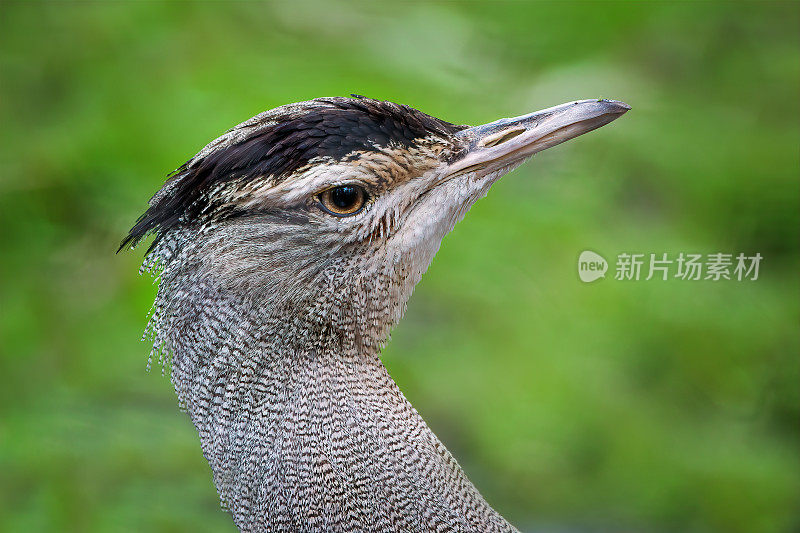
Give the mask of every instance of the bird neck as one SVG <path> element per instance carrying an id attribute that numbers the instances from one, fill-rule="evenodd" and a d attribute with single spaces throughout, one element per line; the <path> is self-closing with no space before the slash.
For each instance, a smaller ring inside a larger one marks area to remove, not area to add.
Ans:
<path id="1" fill-rule="evenodd" d="M 350 341 L 349 332 L 294 310 L 267 309 L 225 290 L 183 275 L 179 270 L 164 271 L 150 326 L 156 347 L 163 347 L 172 359 L 171 378 L 180 401 L 199 433 L 203 452 L 210 465 L 221 498 L 242 530 L 357 530 L 402 531 L 435 529 L 444 524 L 460 531 L 510 531 L 514 529 L 487 504 L 453 458 L 398 389 L 379 359 L 378 346 Z"/>

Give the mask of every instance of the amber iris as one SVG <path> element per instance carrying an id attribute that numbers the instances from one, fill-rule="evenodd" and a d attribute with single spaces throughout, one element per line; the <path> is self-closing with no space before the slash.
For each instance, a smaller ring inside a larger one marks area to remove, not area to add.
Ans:
<path id="1" fill-rule="evenodd" d="M 337 216 L 347 216 L 356 214 L 362 209 L 366 202 L 367 198 L 366 192 L 362 187 L 355 185 L 342 185 L 327 190 L 319 194 L 319 199 L 323 208 L 328 212 Z"/>

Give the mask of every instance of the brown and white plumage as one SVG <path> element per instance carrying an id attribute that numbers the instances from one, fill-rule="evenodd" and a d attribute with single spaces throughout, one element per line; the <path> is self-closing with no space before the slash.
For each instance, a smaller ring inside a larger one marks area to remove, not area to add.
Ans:
<path id="1" fill-rule="evenodd" d="M 513 527 L 489 506 L 453 458 L 402 394 L 380 361 L 379 353 L 444 236 L 497 179 L 536 152 L 612 121 L 629 108 L 620 102 L 600 100 L 582 101 L 473 128 L 450 124 L 405 106 L 358 97 L 324 98 L 280 107 L 243 122 L 201 150 L 169 179 L 122 244 L 134 245 L 150 232 L 157 234 L 143 267 L 161 277 L 149 329 L 156 353 L 168 357 L 176 393 L 197 429 L 221 499 L 243 531 L 514 531 Z"/>

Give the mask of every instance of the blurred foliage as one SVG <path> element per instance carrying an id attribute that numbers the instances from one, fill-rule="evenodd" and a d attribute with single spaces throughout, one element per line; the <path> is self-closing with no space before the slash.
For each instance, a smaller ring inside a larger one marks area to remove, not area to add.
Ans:
<path id="1" fill-rule="evenodd" d="M 797 3 L 302 3 L 5 3 L 0 6 L 0 531 L 232 531 L 231 519 L 221 510 L 194 429 L 177 405 L 168 379 L 145 371 L 147 345 L 138 342 L 156 286 L 136 273 L 142 251 L 114 256 L 116 245 L 168 172 L 231 125 L 274 106 L 317 96 L 356 93 L 402 102 L 456 123 L 481 123 L 579 98 L 608 97 L 626 100 L 634 110 L 610 127 L 544 153 L 497 184 L 445 241 L 384 356 L 398 383 L 495 507 L 524 530 L 585 531 L 778 532 L 800 529 L 798 276 L 800 224 L 798 169 L 800 72 Z M 603 281 L 584 285 L 576 278 L 576 257 L 586 248 L 612 258 L 621 252 L 761 252 L 762 275 L 757 282 Z"/>

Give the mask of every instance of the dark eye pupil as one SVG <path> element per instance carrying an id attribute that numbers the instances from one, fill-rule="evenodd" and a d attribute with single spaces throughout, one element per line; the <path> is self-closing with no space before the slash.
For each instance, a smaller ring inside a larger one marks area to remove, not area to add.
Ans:
<path id="1" fill-rule="evenodd" d="M 358 200 L 359 196 L 358 191 L 355 187 L 349 186 L 341 186 L 332 189 L 330 198 L 333 205 L 341 209 L 346 209 L 354 205 Z"/>

